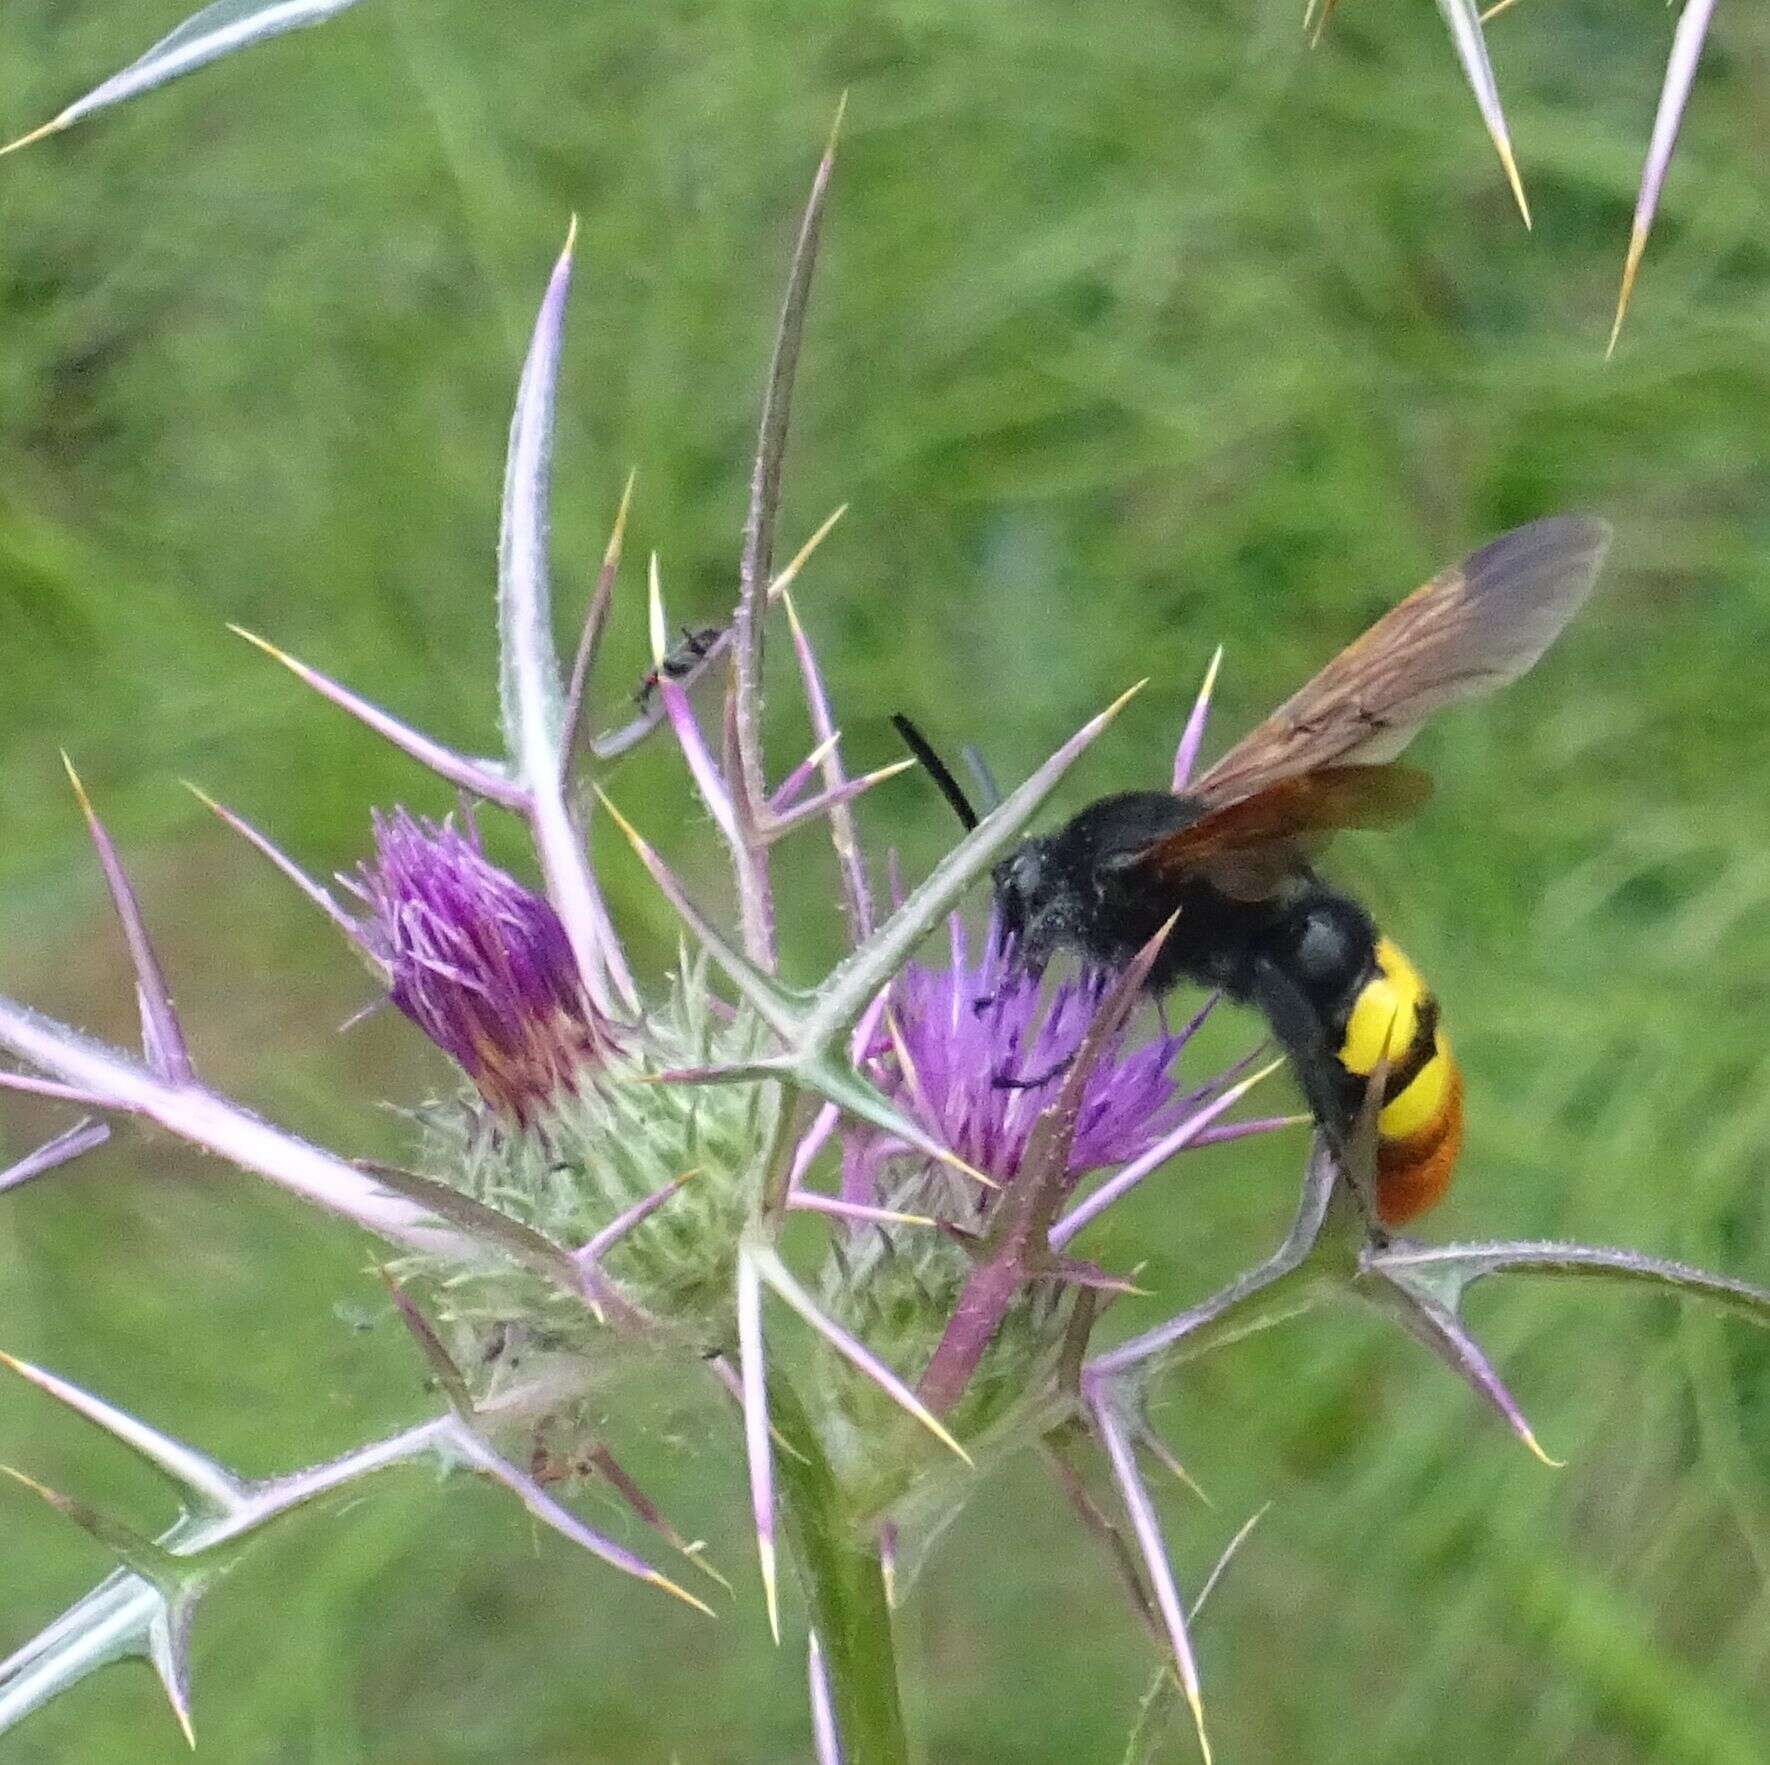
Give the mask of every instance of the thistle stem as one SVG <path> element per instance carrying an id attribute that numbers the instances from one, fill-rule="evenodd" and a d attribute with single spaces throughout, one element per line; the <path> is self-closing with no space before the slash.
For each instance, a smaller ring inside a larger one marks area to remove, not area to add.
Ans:
<path id="1" fill-rule="evenodd" d="M 794 1390 L 778 1376 L 769 1385 L 770 1416 L 792 1451 L 778 1455 L 777 1490 L 791 1552 L 823 1653 L 845 1765 L 908 1765 L 910 1754 L 904 1725 L 891 1613 L 876 1529 L 862 1526 L 850 1510 L 841 1486 Z"/>

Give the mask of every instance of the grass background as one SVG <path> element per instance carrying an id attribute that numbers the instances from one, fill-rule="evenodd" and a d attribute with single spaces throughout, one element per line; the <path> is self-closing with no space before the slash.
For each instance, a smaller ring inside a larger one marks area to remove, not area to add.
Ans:
<path id="1" fill-rule="evenodd" d="M 803 595 L 856 761 L 888 758 L 898 707 L 1016 775 L 1131 678 L 1156 677 L 1067 797 L 1153 780 L 1211 646 L 1229 645 L 1218 730 L 1241 729 L 1398 593 L 1499 527 L 1566 507 L 1602 510 L 1620 529 L 1606 591 L 1537 675 L 1421 741 L 1441 795 L 1403 835 L 1346 842 L 1337 862 L 1436 981 L 1469 1076 L 1471 1141 L 1434 1235 L 1563 1234 L 1626 1242 L 1769 1280 L 1770 998 L 1770 474 L 1769 27 L 1761 8 L 1721 8 L 1628 331 L 1608 368 L 1601 349 L 1672 16 L 1651 0 L 1528 0 L 1491 33 L 1538 230 L 1521 230 L 1436 17 L 1400 0 L 1348 3 L 1311 56 L 1290 0 L 601 2 L 378 0 L 4 162 L 0 198 L 0 987 L 108 1036 L 131 1034 L 122 956 L 55 752 L 69 746 L 129 856 L 206 1074 L 275 1117 L 354 1152 L 398 1147 L 381 1099 L 412 1100 L 446 1075 L 390 1013 L 338 1038 L 363 983 L 324 926 L 176 787 L 193 776 L 324 871 L 362 855 L 368 804 L 444 806 L 432 787 L 225 632 L 239 620 L 463 746 L 492 740 L 490 562 L 503 435 L 523 335 L 570 209 L 584 221 L 555 491 L 561 620 L 580 605 L 626 468 L 641 468 L 631 556 L 656 547 L 681 616 L 718 618 L 728 604 L 760 378 L 795 214 L 838 92 L 853 94 L 797 412 L 782 543 L 851 502 Z M 1183 1578 L 1193 1584 L 1250 1508 L 1276 1503 L 1216 1599 L 1200 1640 L 1220 1758 L 1280 1762 L 1763 1761 L 1770 1745 L 1770 1352 L 1747 1328 L 1652 1301 L 1537 1286 L 1482 1291 L 1476 1320 L 1564 1472 L 1541 1470 L 1420 1353 L 1356 1314 L 1327 1314 L 1211 1359 L 1172 1392 L 1166 1426 L 1218 1504 L 1165 1503 Z M 252 1762 L 777 1761 L 808 1754 L 799 1660 L 767 1646 L 741 1523 L 741 1463 L 698 1412 L 660 1395 L 633 1458 L 741 1580 L 739 1602 L 715 1630 L 531 1533 L 507 1500 L 412 1478 L 276 1539 L 208 1607 L 197 1641 L 196 1718 L 207 1756 Z M 421 1412 L 414 1355 L 382 1316 L 361 1243 L 246 1179 L 132 1132 L 0 1210 L 0 1339 L 255 1472 L 338 1449 Z M 980 1493 L 904 1616 L 917 1728 L 938 1765 L 1118 1759 L 1150 1662 L 1102 1564 L 1030 1466 Z M 1288 1211 L 1297 1146 L 1205 1154 L 1127 1213 L 1101 1254 L 1151 1260 L 1145 1320 L 1201 1294 L 1271 1243 Z M 22 130 L 131 57 L 179 16 L 178 0 L 13 0 L 0 24 L 0 124 Z M 184 1755 L 149 1677 L 102 1675 L 0 1743 L 7 1761 L 152 1762 Z M 155 1525 L 165 1497 L 121 1455 L 17 1385 L 0 1386 L 0 1458 Z M 4 1646 L 21 1640 L 103 1571 L 98 1550 L 17 1494 L 4 1501 Z M 791 955 L 810 972 L 834 939 L 830 869 L 808 844 L 790 860 Z M 949 833 L 931 793 L 902 783 L 871 805 L 870 830 L 924 864 Z M 652 831 L 682 828 L 682 786 L 662 752 L 622 775 L 625 802 Z M 666 952 L 667 917 L 612 850 L 608 883 L 645 960 Z M 66 1118 L 6 1101 L 0 1155 L 17 1155 Z M 637 571 L 630 569 L 612 679 L 642 667 Z M 673 849 L 711 880 L 709 840 L 689 826 Z"/>

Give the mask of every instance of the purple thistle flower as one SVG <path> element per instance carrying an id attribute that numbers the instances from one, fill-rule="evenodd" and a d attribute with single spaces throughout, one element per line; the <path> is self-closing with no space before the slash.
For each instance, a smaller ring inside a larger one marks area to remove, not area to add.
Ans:
<path id="1" fill-rule="evenodd" d="M 963 926 L 956 916 L 950 921 L 951 957 L 946 967 L 909 966 L 893 986 L 887 1015 L 867 1049 L 868 1063 L 879 1086 L 968 1163 L 1002 1183 L 1016 1175 L 1038 1116 L 1056 1100 L 1065 1075 L 1101 1005 L 1112 977 L 1089 970 L 1046 986 L 1007 950 L 993 914 L 979 958 L 971 959 Z M 1172 1066 L 1203 1017 L 1134 1046 L 1121 1028 L 1085 1077 L 1081 1110 L 1066 1167 L 1071 1184 L 1097 1169 L 1133 1160 L 1162 1140 L 1200 1100 L 1176 1090 Z M 888 1139 L 873 1136 L 858 1150 L 869 1179 L 878 1160 L 896 1149 Z"/>
<path id="2" fill-rule="evenodd" d="M 584 995 L 567 932 L 552 906 L 485 859 L 475 831 L 418 819 L 402 809 L 372 816 L 377 858 L 359 868 L 355 888 L 371 909 L 369 946 L 390 971 L 390 1000 L 466 1072 L 489 1104 L 525 1124 L 563 1091 L 573 1090 L 581 1067 L 601 1062 L 612 1044 L 610 1026 Z"/>

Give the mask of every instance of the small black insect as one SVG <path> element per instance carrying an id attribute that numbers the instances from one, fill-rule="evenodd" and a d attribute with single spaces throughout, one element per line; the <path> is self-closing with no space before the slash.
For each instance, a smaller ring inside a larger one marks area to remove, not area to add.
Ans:
<path id="1" fill-rule="evenodd" d="M 683 626 L 682 640 L 665 655 L 661 662 L 643 676 L 634 694 L 635 703 L 642 712 L 649 709 L 661 679 L 679 681 L 691 675 L 723 634 L 721 627 L 709 626 L 694 628 Z"/>

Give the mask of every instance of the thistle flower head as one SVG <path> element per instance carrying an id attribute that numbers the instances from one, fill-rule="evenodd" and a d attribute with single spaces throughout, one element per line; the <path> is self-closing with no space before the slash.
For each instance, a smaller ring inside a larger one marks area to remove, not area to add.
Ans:
<path id="1" fill-rule="evenodd" d="M 962 924 L 955 915 L 950 925 L 950 958 L 945 966 L 909 965 L 892 988 L 889 1024 L 874 1037 L 867 1054 L 880 1086 L 970 1164 L 1000 1182 L 1018 1172 L 1036 1121 L 1053 1102 L 1109 987 L 1111 976 L 1092 969 L 1045 984 L 1014 957 L 993 914 L 979 954 L 973 960 Z M 1176 1089 L 1174 1065 L 1197 1023 L 1138 1042 L 1121 1026 L 1084 1075 L 1080 1111 L 1066 1168 L 1072 1182 L 1100 1168 L 1138 1158 L 1178 1124 L 1191 1101 Z"/>
<path id="2" fill-rule="evenodd" d="M 391 1002 L 466 1072 L 491 1107 L 521 1124 L 577 1085 L 580 1073 L 605 1058 L 612 1040 L 609 1026 L 584 995 L 566 931 L 553 907 L 486 859 L 471 821 L 464 832 L 448 820 L 436 824 L 400 810 L 372 816 L 376 858 L 360 867 L 354 885 L 371 910 L 368 947 L 388 967 Z"/>
<path id="3" fill-rule="evenodd" d="M 1126 1283 L 1063 1252 L 1068 1240 L 1120 1196 L 1184 1148 L 1271 1127 L 1271 1121 L 1212 1126 L 1254 1081 L 1233 1085 L 1234 1071 L 1182 1092 L 1175 1067 L 1210 1005 L 1177 1032 L 1142 1030 L 1138 978 L 1088 969 L 1059 979 L 1027 970 L 993 914 L 975 958 L 956 915 L 949 922 L 950 957 L 944 965 L 909 964 L 894 980 L 859 1062 L 885 1095 L 963 1158 L 990 1186 L 964 1185 L 887 1131 L 850 1132 L 844 1144 L 843 1192 L 851 1201 L 946 1214 L 945 1232 L 867 1234 L 851 1245 L 826 1293 L 829 1304 L 896 1363 L 923 1366 L 921 1391 L 963 1441 L 1004 1444 L 1047 1426 L 1064 1345 L 1082 1288 L 1122 1291 Z M 1062 1211 L 1082 1179 L 1114 1165 L 1123 1168 L 1082 1203 Z M 877 1394 L 855 1389 L 859 1429 L 876 1431 Z"/>

